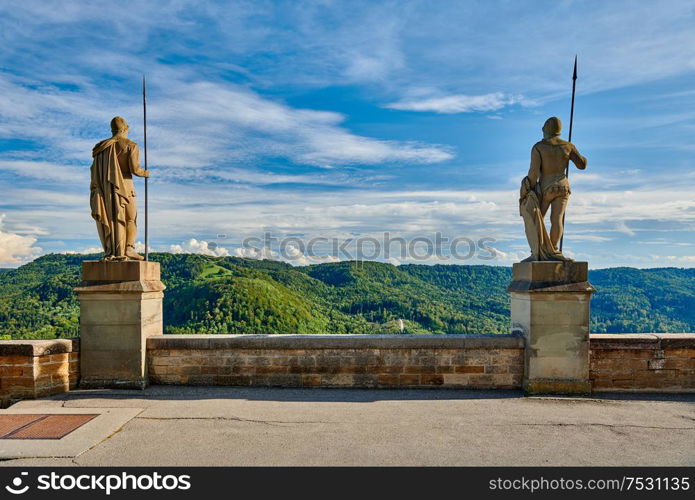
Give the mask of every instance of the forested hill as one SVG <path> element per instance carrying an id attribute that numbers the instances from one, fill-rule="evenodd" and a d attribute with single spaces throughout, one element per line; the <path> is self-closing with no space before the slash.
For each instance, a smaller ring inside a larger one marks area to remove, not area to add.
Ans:
<path id="1" fill-rule="evenodd" d="M 154 253 L 150 258 L 162 263 L 162 278 L 167 287 L 164 303 L 165 332 L 170 333 L 301 333 L 305 334 L 394 333 L 399 332 L 398 319 L 403 319 L 407 333 L 506 333 L 509 329 L 509 301 L 506 289 L 512 272 L 508 267 L 446 265 L 403 265 L 398 267 L 378 262 L 345 262 L 296 267 L 280 262 L 225 257 L 215 258 L 192 254 L 181 255 Z M 695 332 L 695 270 L 670 268 L 640 270 L 629 267 L 590 271 L 590 280 L 598 290 L 592 302 L 592 332 Z M 80 262 L 97 256 L 50 254 L 16 269 L 0 271 L 0 334 L 8 338 L 43 338 L 76 336 L 78 329 L 79 306 L 72 288 L 80 281 Z"/>

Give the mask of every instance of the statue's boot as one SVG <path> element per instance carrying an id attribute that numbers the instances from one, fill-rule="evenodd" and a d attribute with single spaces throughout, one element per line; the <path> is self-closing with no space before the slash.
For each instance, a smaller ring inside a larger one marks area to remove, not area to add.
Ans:
<path id="1" fill-rule="evenodd" d="M 135 220 L 128 220 L 126 228 L 126 249 L 125 256 L 130 259 L 135 260 L 144 260 L 144 257 L 136 252 L 134 246 L 137 229 L 136 222 Z"/>
<path id="2" fill-rule="evenodd" d="M 129 245 L 126 250 L 125 256 L 130 259 L 135 260 L 144 260 L 144 257 L 139 254 L 135 251 L 134 247 Z"/>

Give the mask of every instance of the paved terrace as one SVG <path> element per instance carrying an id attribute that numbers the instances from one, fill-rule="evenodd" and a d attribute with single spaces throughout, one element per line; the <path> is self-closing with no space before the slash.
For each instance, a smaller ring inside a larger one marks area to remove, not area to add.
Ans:
<path id="1" fill-rule="evenodd" d="M 143 391 L 76 391 L 45 399 L 19 402 L 1 413 L 97 413 L 96 417 L 60 440 L 0 439 L 0 465 L 119 465 L 533 465 L 695 465 L 695 395 L 630 395 L 583 398 L 526 398 L 517 391 L 306 389 L 153 386 Z"/>

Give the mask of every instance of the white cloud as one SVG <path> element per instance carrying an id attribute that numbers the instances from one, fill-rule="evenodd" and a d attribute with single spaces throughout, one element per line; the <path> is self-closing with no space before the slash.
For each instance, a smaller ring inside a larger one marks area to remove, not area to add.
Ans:
<path id="1" fill-rule="evenodd" d="M 90 246 L 78 251 L 72 250 L 68 250 L 61 253 L 76 255 L 81 254 L 89 254 L 102 253 L 103 251 L 102 247 L 96 246 Z M 139 241 L 136 241 L 134 247 L 135 251 L 142 254 L 145 250 L 145 246 L 143 242 Z M 181 250 L 180 252 L 173 252 L 176 253 L 184 253 L 183 248 L 184 247 L 178 246 Z M 151 245 L 149 245 L 149 253 L 154 251 Z"/>
<path id="2" fill-rule="evenodd" d="M 489 247 L 491 252 L 485 252 L 486 256 L 491 253 L 495 256 L 494 258 L 486 262 L 492 265 L 510 265 L 518 262 L 530 256 L 530 249 L 526 250 L 517 250 L 506 252 L 496 247 Z"/>
<path id="3" fill-rule="evenodd" d="M 169 251 L 176 254 L 191 253 L 220 257 L 230 256 L 229 250 L 216 244 L 212 245 L 205 241 L 200 241 L 193 238 L 180 244 L 170 245 Z"/>
<path id="4" fill-rule="evenodd" d="M 63 182 L 78 182 L 88 177 L 89 169 L 56 163 L 50 162 L 31 160 L 11 160 L 9 161 L 0 161 L 0 171 L 7 171 L 16 176 L 52 181 Z"/>
<path id="5" fill-rule="evenodd" d="M 571 234 L 571 238 L 573 242 L 582 242 L 603 243 L 612 241 L 615 239 L 609 237 L 593 234 L 585 234 L 593 230 L 588 230 L 582 231 L 575 228 Z"/>
<path id="6" fill-rule="evenodd" d="M 398 99 L 407 87 L 441 85 L 456 94 L 463 88 L 474 94 L 488 93 L 491 81 L 498 90 L 551 95 L 566 94 L 572 55 L 579 52 L 583 92 L 615 88 L 690 72 L 695 63 L 691 54 L 681 48 L 694 45 L 693 10 L 689 2 L 659 1 L 639 3 L 627 0 L 595 5 L 572 2 L 556 2 L 551 5 L 533 5 L 441 1 L 435 10 L 427 0 L 403 2 L 240 2 L 198 5 L 194 9 L 181 2 L 152 1 L 130 10 L 115 4 L 46 7 L 46 2 L 26 0 L 19 5 L 0 6 L 7 41 L 15 41 L 27 66 L 36 70 L 43 54 L 55 60 L 51 69 L 53 81 L 82 82 L 79 78 L 67 74 L 62 58 L 55 57 L 49 50 L 72 51 L 75 60 L 92 68 L 100 67 L 107 58 L 134 76 L 153 69 L 155 58 L 195 58 L 201 71 L 239 74 L 262 86 L 289 84 L 320 88 L 348 83 L 375 84 Z M 26 39 L 44 44 L 39 56 L 26 49 Z M 104 48 L 108 41 L 128 38 L 128 47 Z M 126 60 L 128 50 L 147 56 L 139 61 Z M 494 18 L 495 30 L 484 29 Z M 175 36 L 161 36 L 169 30 L 175 31 Z M 637 35 L 633 26 L 641 26 Z M 78 27 L 81 37 L 74 36 Z"/>
<path id="7" fill-rule="evenodd" d="M 618 221 L 616 224 L 615 231 L 625 234 L 629 236 L 635 236 L 635 231 L 634 231 L 628 227 L 625 221 Z"/>
<path id="8" fill-rule="evenodd" d="M 333 256 L 307 255 L 299 249 L 296 245 L 290 244 L 284 246 L 281 252 L 273 250 L 267 247 L 259 248 L 248 246 L 236 248 L 232 250 L 233 255 L 237 257 L 249 258 L 263 260 L 262 259 L 283 261 L 295 266 L 302 266 L 330 262 L 337 262 L 341 260 L 337 257 Z"/>
<path id="9" fill-rule="evenodd" d="M 674 1 L 635 2 L 627 0 L 619 0 L 609 3 L 555 2 L 551 5 L 512 3 L 490 3 L 448 2 L 433 10 L 428 2 L 417 2 L 408 12 L 401 36 L 405 43 L 410 42 L 408 78 L 401 79 L 414 86 L 444 85 L 448 88 L 473 89 L 478 93 L 493 83 L 496 88 L 511 90 L 529 95 L 555 98 L 570 91 L 573 55 L 579 53 L 579 75 L 583 93 L 619 88 L 691 72 L 695 64 L 694 54 L 683 53 L 682 46 L 692 46 L 695 36 L 692 26 L 695 13 L 690 3 Z M 494 18 L 495 30 L 480 28 L 489 24 Z M 637 35 L 634 29 L 635 25 L 644 25 Z"/>
<path id="10" fill-rule="evenodd" d="M 61 253 L 64 253 L 70 255 L 89 254 L 102 253 L 103 249 L 100 247 L 92 246 L 94 247 L 87 247 L 79 251 L 72 250 L 68 250 Z"/>
<path id="11" fill-rule="evenodd" d="M 289 244 L 284 247 L 282 252 L 278 252 L 267 247 L 257 248 L 250 246 L 246 246 L 234 248 L 231 251 L 215 243 L 211 245 L 207 242 L 195 239 L 191 239 L 181 244 L 170 245 L 169 251 L 176 254 L 193 253 L 218 257 L 226 257 L 230 256 L 263 260 L 276 260 L 289 263 L 295 266 L 301 266 L 320 263 L 341 261 L 338 257 L 330 256 L 308 255 L 304 254 L 296 245 Z"/>
<path id="12" fill-rule="evenodd" d="M 365 106 L 382 103 L 436 113 L 484 112 L 492 120 L 516 99 L 557 100 L 563 114 L 570 89 L 571 55 L 579 51 L 580 79 L 579 95 L 681 75 L 695 68 L 695 58 L 682 50 L 695 42 L 692 6 L 678 2 L 637 5 L 627 1 L 589 7 L 563 1 L 541 7 L 443 1 L 437 10 L 429 2 L 365 3 L 318 2 L 205 4 L 192 9 L 181 3 L 149 1 L 136 12 L 114 4 L 46 8 L 46 1 L 24 0 L 20 6 L 0 6 L 0 17 L 5 38 L 0 77 L 0 136 L 19 150 L 2 152 L 0 189 L 14 234 L 37 236 L 42 247 L 55 248 L 56 238 L 81 249 L 98 241 L 88 207 L 88 175 L 91 146 L 108 133 L 108 122 L 115 113 L 130 119 L 133 139 L 141 141 L 139 78 L 146 71 L 150 85 L 149 160 L 155 171 L 150 184 L 150 222 L 158 249 L 194 237 L 199 243 L 217 233 L 227 233 L 235 244 L 244 236 L 262 233 L 371 234 L 386 229 L 409 236 L 440 230 L 452 235 L 492 235 L 509 243 L 525 242 L 516 204 L 519 175 L 509 184 L 509 155 L 489 166 L 482 179 L 470 164 L 448 165 L 451 181 L 422 167 L 415 175 L 409 164 L 430 165 L 453 158 L 452 148 L 419 141 L 414 121 L 450 122 L 450 118 L 409 115 L 413 121 L 391 125 L 356 113 L 354 117 L 324 109 L 331 100 L 347 110 L 353 101 Z M 654 164 L 650 153 L 614 166 L 612 157 L 628 147 L 612 134 L 624 126 L 686 130 L 692 120 L 688 111 L 661 112 L 653 101 L 640 118 L 621 114 L 623 101 L 611 116 L 586 110 L 579 123 L 596 136 L 587 145 L 591 172 L 570 176 L 575 188 L 568 211 L 568 243 L 615 251 L 624 239 L 617 233 L 663 231 L 670 245 L 682 245 L 695 223 L 689 155 L 673 156 L 674 150 L 694 147 L 678 136 L 629 139 L 644 147 L 670 151 Z M 527 125 L 519 124 L 505 141 L 514 150 Z M 515 109 L 505 116 L 529 123 L 534 110 Z M 654 85 L 633 95 L 637 102 L 647 93 L 662 98 L 664 88 Z M 377 175 L 352 165 L 382 165 Z M 421 136 L 432 142 L 439 129 L 434 125 Z M 494 16 L 498 30 L 479 29 Z M 177 36 L 153 36 L 165 27 Z M 521 153 L 504 152 L 526 162 L 526 149 Z M 108 44 L 127 37 L 127 47 Z M 290 163 L 306 163 L 313 167 L 296 169 Z M 141 179 L 136 181 L 139 198 L 143 202 Z M 686 80 L 672 78 L 669 89 Z"/>
<path id="13" fill-rule="evenodd" d="M 250 246 L 248 247 L 239 247 L 232 250 L 233 255 L 237 257 L 257 259 L 260 260 L 268 259 L 266 260 L 279 260 L 279 254 L 271 249 L 266 247 L 260 248 L 255 248 Z"/>
<path id="14" fill-rule="evenodd" d="M 515 188 L 504 190 L 410 190 L 388 191 L 377 188 L 352 191 L 338 195 L 329 191 L 297 192 L 292 187 L 274 189 L 271 197 L 263 188 L 251 188 L 231 192 L 227 185 L 205 187 L 205 196 L 201 197 L 199 186 L 180 186 L 173 196 L 158 200 L 152 208 L 150 223 L 157 228 L 157 235 L 188 235 L 200 239 L 205 235 L 226 234 L 232 245 L 249 236 L 262 237 L 265 230 L 277 235 L 302 233 L 305 238 L 379 234 L 386 230 L 407 238 L 439 231 L 451 237 L 462 236 L 477 238 L 490 235 L 500 241 L 504 239 L 524 239 L 522 219 L 518 216 L 518 193 Z M 677 190 L 671 187 L 657 189 L 648 181 L 645 187 L 628 193 L 618 190 L 599 190 L 588 192 L 576 189 L 571 198 L 567 216 L 569 241 L 595 246 L 616 241 L 616 228 L 622 221 L 633 231 L 645 232 L 652 228 L 663 230 L 670 221 L 679 221 L 680 232 L 695 225 L 695 202 L 689 189 Z M 94 232 L 90 223 L 86 230 Z"/>
<path id="15" fill-rule="evenodd" d="M 367 235 L 380 236 L 385 229 L 395 235 L 411 238 L 423 235 L 432 237 L 437 230 L 449 237 L 465 236 L 476 239 L 487 235 L 498 240 L 494 247 L 509 253 L 509 243 L 525 243 L 522 220 L 518 215 L 518 190 L 412 190 L 386 191 L 379 188 L 356 190 L 337 195 L 329 190 L 297 191 L 292 187 L 274 188 L 270 197 L 266 188 L 252 187 L 236 190 L 225 184 L 204 186 L 186 183 L 179 185 L 157 185 L 150 193 L 150 223 L 155 246 L 169 249 L 170 243 L 176 243 L 171 251 L 204 253 L 210 255 L 232 255 L 257 258 L 281 258 L 281 256 L 252 254 L 234 247 L 246 236 L 262 237 L 266 230 L 275 235 L 302 234 L 305 240 L 315 236 L 346 238 Z M 689 188 L 676 189 L 668 185 L 658 190 L 647 178 L 645 187 L 627 192 L 616 190 L 575 190 L 570 200 L 566 243 L 575 248 L 616 248 L 623 240 L 616 231 L 622 222 L 631 230 L 651 238 L 650 230 L 678 231 L 666 238 L 672 246 L 687 239 L 687 230 L 695 230 L 695 201 Z M 60 199 L 37 208 L 9 212 L 14 228 L 23 227 L 22 234 L 38 234 L 37 230 L 71 239 L 82 238 L 85 246 L 97 241 L 93 222 L 89 216 L 88 199 L 83 194 L 81 202 L 64 213 L 55 211 Z M 42 200 L 46 198 L 39 190 L 29 197 L 10 191 L 11 203 L 27 203 L 20 198 Z M 226 234 L 229 243 L 213 250 L 206 242 L 213 241 L 216 234 Z"/>
<path id="16" fill-rule="evenodd" d="M 0 265 L 5 266 L 13 266 L 22 264 L 32 259 L 41 253 L 41 248 L 33 246 L 37 240 L 34 236 L 24 236 L 7 231 L 3 228 L 4 224 L 5 214 L 0 215 L 0 216 Z"/>
<path id="17" fill-rule="evenodd" d="M 667 256 L 664 258 L 670 262 L 684 264 L 694 264 L 695 262 L 695 255 L 690 255 L 686 256 Z"/>
<path id="18" fill-rule="evenodd" d="M 294 108 L 280 102 L 267 99 L 245 88 L 234 85 L 208 82 L 183 83 L 170 80 L 162 90 L 165 94 L 159 99 L 157 119 L 153 123 L 152 155 L 160 164 L 174 166 L 204 165 L 219 161 L 219 157 L 242 159 L 281 156 L 298 163 L 324 167 L 360 164 L 374 165 L 391 162 L 437 163 L 454 157 L 447 147 L 421 144 L 415 142 L 380 140 L 354 134 L 340 125 L 346 116 L 333 112 Z M 185 116 L 185 126 L 180 120 Z"/>
<path id="19" fill-rule="evenodd" d="M 141 253 L 141 254 L 145 252 L 145 245 L 144 243 L 140 241 L 136 241 L 134 247 L 134 248 L 137 253 Z M 150 253 L 154 251 L 152 245 L 148 245 L 148 249 Z"/>
<path id="20" fill-rule="evenodd" d="M 424 111 L 442 114 L 446 114 L 495 111 L 511 105 L 523 102 L 523 98 L 520 96 L 510 95 L 498 92 L 479 95 L 470 95 L 460 94 L 407 99 L 388 104 L 385 107 L 392 109 L 411 111 Z"/>
<path id="21" fill-rule="evenodd" d="M 104 250 L 100 247 L 92 246 L 94 247 L 89 247 L 85 248 L 80 252 L 83 254 L 89 254 L 100 253 Z"/>
<path id="22" fill-rule="evenodd" d="M 341 125 L 346 116 L 335 112 L 294 108 L 282 102 L 266 98 L 248 88 L 230 83 L 185 80 L 186 69 L 179 71 L 153 66 L 151 72 L 158 83 L 151 92 L 157 97 L 151 98 L 148 128 L 151 164 L 157 167 L 192 167 L 219 164 L 220 158 L 230 161 L 246 161 L 269 157 L 284 157 L 296 163 L 325 167 L 406 162 L 427 164 L 445 161 L 454 157 L 449 147 L 423 144 L 413 141 L 382 140 L 354 134 Z M 72 161 L 79 159 L 88 165 L 93 144 L 108 134 L 108 124 L 113 114 L 120 114 L 132 122 L 131 133 L 138 140 L 141 110 L 136 104 L 124 107 L 121 103 L 127 99 L 116 91 L 89 87 L 80 92 L 68 91 L 0 73 L 0 90 L 5 97 L 0 104 L 0 136 L 34 140 L 42 143 L 59 157 Z M 85 169 L 46 162 L 35 163 L 24 160 L 7 160 L 0 164 L 1 168 L 23 176 L 69 182 L 79 178 Z"/>
<path id="23" fill-rule="evenodd" d="M 307 255 L 294 245 L 286 245 L 282 260 L 296 266 L 304 266 L 306 265 L 340 261 L 339 257 L 328 255 L 329 256 Z"/>

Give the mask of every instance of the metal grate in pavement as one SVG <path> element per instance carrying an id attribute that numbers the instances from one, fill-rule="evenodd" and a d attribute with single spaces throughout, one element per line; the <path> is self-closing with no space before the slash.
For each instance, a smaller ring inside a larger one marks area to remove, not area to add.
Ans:
<path id="1" fill-rule="evenodd" d="M 5 414 L 0 416 L 0 439 L 5 438 L 5 436 L 45 416 L 42 414 L 37 415 L 19 414 Z"/>
<path id="2" fill-rule="evenodd" d="M 6 430 L 0 435 L 0 439 L 60 439 L 67 435 L 94 418 L 98 414 L 46 414 L 20 415 L 16 414 L 10 415 L 0 415 L 0 430 Z"/>

